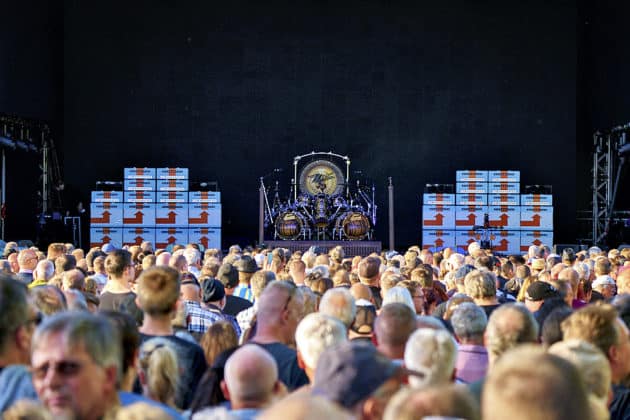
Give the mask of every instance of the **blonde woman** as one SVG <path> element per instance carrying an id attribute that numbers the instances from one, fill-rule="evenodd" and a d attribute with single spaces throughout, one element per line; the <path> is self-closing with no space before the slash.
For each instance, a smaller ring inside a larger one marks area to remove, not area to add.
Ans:
<path id="1" fill-rule="evenodd" d="M 176 408 L 175 401 L 175 396 L 178 385 L 179 377 L 179 371 L 176 354 L 168 340 L 161 338 L 153 338 L 143 343 L 141 347 L 138 362 L 138 374 L 139 380 L 142 386 L 144 396 L 155 401 L 162 403 L 171 407 Z"/>

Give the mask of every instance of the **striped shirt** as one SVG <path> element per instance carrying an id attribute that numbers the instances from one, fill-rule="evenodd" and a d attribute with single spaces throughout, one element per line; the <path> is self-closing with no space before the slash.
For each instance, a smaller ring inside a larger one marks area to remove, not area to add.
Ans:
<path id="1" fill-rule="evenodd" d="M 236 286 L 234 290 L 233 295 L 241 298 L 246 299 L 253 303 L 254 301 L 254 297 L 252 292 L 250 286 L 242 285 L 240 284 Z"/>

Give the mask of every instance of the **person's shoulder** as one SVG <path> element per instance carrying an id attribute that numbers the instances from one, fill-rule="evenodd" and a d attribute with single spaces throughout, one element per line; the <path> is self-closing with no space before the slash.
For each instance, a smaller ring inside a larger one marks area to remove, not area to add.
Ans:
<path id="1" fill-rule="evenodd" d="M 174 409 L 165 405 L 150 399 L 138 394 L 123 391 L 119 391 L 118 393 L 120 405 L 124 407 L 133 404 L 142 402 L 161 409 L 173 419 L 179 420 L 184 418 Z"/>
<path id="2" fill-rule="evenodd" d="M 26 365 L 17 364 L 6 366 L 0 370 L 0 389 L 3 391 L 0 394 L 0 412 L 8 407 L 14 402 L 20 399 L 37 399 L 37 395 L 33 385 L 30 371 Z"/>
<path id="3" fill-rule="evenodd" d="M 630 389 L 624 386 L 620 385 L 613 385 L 612 389 L 613 393 L 613 397 L 611 403 L 610 401 L 609 409 L 611 416 L 610 415 L 611 420 L 616 419 L 623 419 L 627 418 L 626 413 L 630 412 Z"/>
<path id="4" fill-rule="evenodd" d="M 253 304 L 250 300 L 234 295 L 227 295 L 226 298 L 227 298 L 227 302 L 231 304 L 236 307 L 239 311 L 243 310 L 252 306 Z"/>
<path id="5" fill-rule="evenodd" d="M 186 339 L 180 337 L 176 335 L 168 335 L 162 337 L 165 338 L 173 343 L 173 344 L 187 348 L 197 348 L 201 349 L 200 345 L 196 343 L 190 341 Z"/>
<path id="6" fill-rule="evenodd" d="M 183 338 L 173 335 L 156 336 L 143 334 L 141 332 L 141 342 L 144 342 L 150 339 L 155 338 L 160 338 L 165 339 L 171 343 L 174 351 L 178 354 L 179 357 L 190 358 L 202 358 L 205 360 L 203 350 L 199 344 Z"/>
<path id="7" fill-rule="evenodd" d="M 273 355 L 280 357 L 289 357 L 296 356 L 297 353 L 296 350 L 283 344 L 279 342 L 273 342 L 275 343 L 257 344 Z"/>

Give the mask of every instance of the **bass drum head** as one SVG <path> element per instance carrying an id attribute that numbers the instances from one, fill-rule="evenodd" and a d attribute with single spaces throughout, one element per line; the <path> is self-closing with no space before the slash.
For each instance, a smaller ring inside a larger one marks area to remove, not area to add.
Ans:
<path id="1" fill-rule="evenodd" d="M 275 229 L 278 236 L 282 239 L 289 240 L 296 239 L 301 233 L 304 226 L 304 221 L 299 213 L 291 212 L 284 212 L 277 217 L 275 224 Z"/>
<path id="2" fill-rule="evenodd" d="M 337 229 L 343 232 L 344 236 L 349 239 L 356 240 L 364 239 L 368 235 L 370 228 L 370 223 L 368 217 L 362 213 L 358 212 L 349 212 L 340 216 L 337 220 Z"/>

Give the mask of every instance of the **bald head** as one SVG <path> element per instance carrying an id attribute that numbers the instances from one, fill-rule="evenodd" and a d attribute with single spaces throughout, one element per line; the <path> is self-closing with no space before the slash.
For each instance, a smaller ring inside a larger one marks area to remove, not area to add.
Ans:
<path id="1" fill-rule="evenodd" d="M 295 331 L 298 323 L 302 316 L 304 300 L 301 291 L 292 283 L 284 281 L 273 281 L 267 285 L 258 299 L 258 310 L 257 314 L 258 320 L 257 333 L 253 340 L 255 341 L 261 337 L 273 337 L 275 341 L 279 341 L 286 344 L 291 344 L 294 340 Z"/>
<path id="2" fill-rule="evenodd" d="M 270 401 L 278 382 L 278 372 L 276 362 L 269 353 L 257 345 L 247 344 L 235 351 L 226 362 L 225 369 L 225 378 L 222 384 L 222 389 L 230 401 L 232 409 L 247 408 L 261 408 Z"/>
<path id="3" fill-rule="evenodd" d="M 295 289 L 295 286 L 282 281 L 274 281 L 269 283 L 262 292 L 258 301 L 258 319 L 277 318 L 285 309 L 286 304 L 293 292 L 291 289 Z"/>
<path id="4" fill-rule="evenodd" d="M 504 304 L 492 312 L 487 325 L 484 337 L 489 359 L 491 366 L 503 354 L 507 351 L 519 345 L 526 343 L 533 343 L 537 341 L 539 328 L 538 324 L 529 310 L 523 304 Z"/>
<path id="5" fill-rule="evenodd" d="M 201 302 L 201 294 L 200 287 L 194 283 L 187 283 L 185 284 L 181 284 L 180 289 L 180 295 L 181 299 L 186 301 Z"/>
<path id="6" fill-rule="evenodd" d="M 163 252 L 156 256 L 156 266 L 168 266 L 170 261 L 171 255 L 169 252 Z"/>
<path id="7" fill-rule="evenodd" d="M 630 293 L 630 269 L 625 269 L 622 273 L 618 275 L 617 280 L 618 294 L 626 294 Z"/>
<path id="8" fill-rule="evenodd" d="M 85 287 L 85 278 L 84 273 L 77 269 L 72 269 L 63 273 L 63 283 L 62 283 L 64 291 L 72 289 L 82 291 L 84 291 Z"/>

